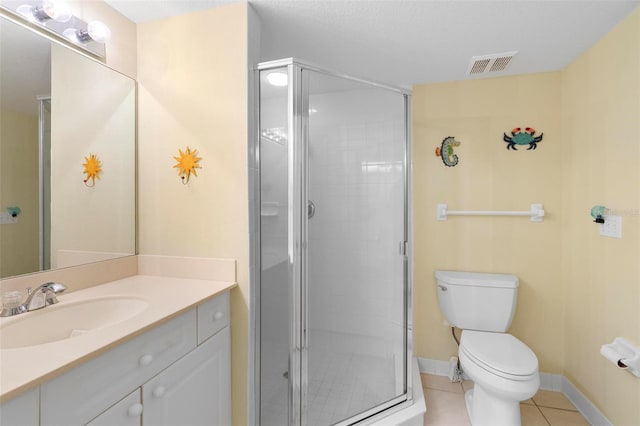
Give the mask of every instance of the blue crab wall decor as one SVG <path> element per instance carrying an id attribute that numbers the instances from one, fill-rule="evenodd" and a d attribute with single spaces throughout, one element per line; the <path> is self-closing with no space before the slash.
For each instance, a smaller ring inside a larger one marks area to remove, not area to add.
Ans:
<path id="1" fill-rule="evenodd" d="M 448 167 L 452 167 L 458 164 L 458 156 L 454 154 L 454 147 L 460 146 L 460 142 L 455 140 L 455 137 L 450 136 L 445 138 L 442 142 L 440 147 L 437 147 L 435 151 L 436 156 L 440 157 L 445 165 Z"/>
<path id="2" fill-rule="evenodd" d="M 534 136 L 536 132 L 532 127 L 527 127 L 523 133 L 519 127 L 515 128 L 511 131 L 511 137 L 504 133 L 503 139 L 507 144 L 507 149 L 517 150 L 516 145 L 530 145 L 526 150 L 537 149 L 537 143 L 543 139 L 543 132 L 538 136 Z"/>

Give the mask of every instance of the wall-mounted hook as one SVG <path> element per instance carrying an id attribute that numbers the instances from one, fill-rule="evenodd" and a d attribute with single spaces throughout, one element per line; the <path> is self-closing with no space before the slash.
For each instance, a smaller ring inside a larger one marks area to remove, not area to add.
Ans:
<path id="1" fill-rule="evenodd" d="M 604 224 L 605 222 L 604 216 L 606 215 L 609 209 L 608 210 L 605 206 L 597 205 L 593 207 L 592 208 L 590 212 L 590 213 L 593 218 L 595 223 Z"/>
<path id="2" fill-rule="evenodd" d="M 6 209 L 9 215 L 14 218 L 18 216 L 21 212 L 21 210 L 19 207 L 15 206 L 16 207 L 7 207 L 7 209 Z"/>

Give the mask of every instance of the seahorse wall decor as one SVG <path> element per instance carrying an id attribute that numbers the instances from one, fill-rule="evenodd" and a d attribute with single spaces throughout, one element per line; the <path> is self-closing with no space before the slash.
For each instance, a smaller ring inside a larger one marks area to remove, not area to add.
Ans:
<path id="1" fill-rule="evenodd" d="M 435 152 L 436 156 L 439 156 L 447 167 L 452 167 L 457 165 L 459 161 L 458 156 L 454 154 L 454 147 L 460 146 L 461 142 L 455 140 L 455 136 L 450 136 L 445 138 L 442 142 L 440 147 L 436 148 Z"/>

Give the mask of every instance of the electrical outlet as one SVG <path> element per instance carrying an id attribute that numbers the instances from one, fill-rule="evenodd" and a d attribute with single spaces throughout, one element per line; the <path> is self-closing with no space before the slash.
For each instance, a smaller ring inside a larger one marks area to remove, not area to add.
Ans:
<path id="1" fill-rule="evenodd" d="M 605 223 L 600 225 L 600 235 L 615 238 L 622 238 L 622 216 L 617 216 L 609 215 L 604 217 Z"/>

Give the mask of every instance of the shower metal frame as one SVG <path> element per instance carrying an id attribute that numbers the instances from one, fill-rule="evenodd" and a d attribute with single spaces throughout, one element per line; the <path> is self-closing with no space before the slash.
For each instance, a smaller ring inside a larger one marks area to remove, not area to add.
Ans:
<path id="1" fill-rule="evenodd" d="M 404 378 L 406 393 L 337 424 L 339 426 L 370 424 L 378 420 L 413 404 L 412 362 L 413 354 L 413 268 L 412 217 L 411 128 L 411 90 L 405 89 L 334 71 L 293 58 L 258 63 L 250 76 L 249 140 L 250 256 L 250 306 L 248 402 L 248 424 L 260 426 L 260 327 L 260 282 L 261 262 L 260 239 L 261 225 L 260 208 L 261 204 L 260 183 L 260 71 L 286 68 L 289 79 L 287 90 L 287 129 L 291 139 L 288 148 L 288 201 L 289 205 L 288 238 L 289 263 L 293 273 L 293 284 L 289 303 L 297 320 L 291 330 L 290 341 L 294 343 L 289 358 L 289 371 L 307 371 L 308 317 L 303 317 L 301 304 L 294 302 L 306 299 L 308 292 L 308 277 L 301 276 L 308 271 L 305 253 L 306 247 L 302 247 L 296 242 L 307 241 L 307 222 L 302 218 L 307 211 L 306 204 L 293 202 L 298 198 L 302 200 L 308 199 L 307 163 L 308 135 L 308 95 L 308 87 L 303 87 L 302 70 L 309 70 L 395 92 L 403 96 L 404 110 L 404 243 L 400 243 L 400 254 L 404 254 L 404 306 L 405 310 L 404 345 L 405 359 Z M 289 426 L 306 425 L 306 408 L 302 405 L 306 401 L 307 377 L 295 373 L 289 382 Z M 295 141 L 300 141 L 300 146 L 294 150 Z"/>
<path id="2" fill-rule="evenodd" d="M 38 106 L 38 151 L 39 165 L 38 188 L 39 216 L 38 214 L 39 234 L 39 268 L 41 271 L 50 268 L 46 268 L 47 259 L 45 259 L 46 247 L 50 242 L 50 224 L 46 223 L 48 217 L 50 220 L 50 208 L 47 214 L 46 195 L 47 177 L 45 173 L 46 154 L 46 144 L 44 138 L 45 130 L 46 126 L 45 121 L 45 102 L 51 103 L 51 95 L 37 96 Z M 51 142 L 49 138 L 48 145 L 50 150 Z M 49 127 L 51 119 L 49 116 Z"/>

